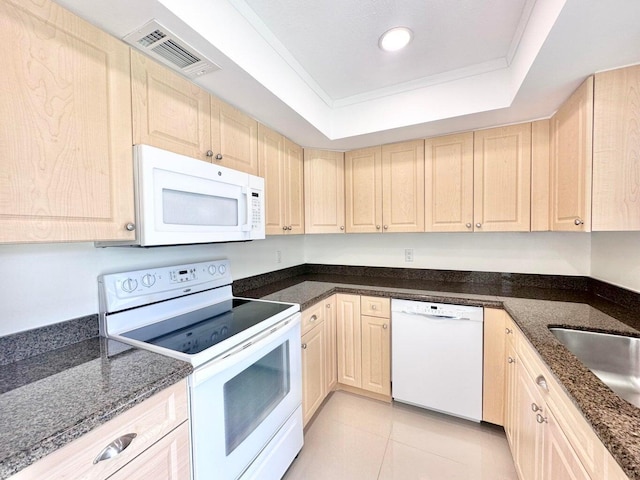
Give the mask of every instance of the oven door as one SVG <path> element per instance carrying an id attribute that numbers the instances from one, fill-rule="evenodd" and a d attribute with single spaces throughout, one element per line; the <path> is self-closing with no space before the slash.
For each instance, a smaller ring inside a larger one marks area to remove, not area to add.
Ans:
<path id="1" fill-rule="evenodd" d="M 222 359 L 197 368 L 190 378 L 191 388 L 191 420 L 193 444 L 194 476 L 195 480 L 224 479 L 236 479 L 244 472 L 301 404 L 301 371 L 300 316 L 297 314 L 271 329 L 266 335 L 240 346 Z"/>

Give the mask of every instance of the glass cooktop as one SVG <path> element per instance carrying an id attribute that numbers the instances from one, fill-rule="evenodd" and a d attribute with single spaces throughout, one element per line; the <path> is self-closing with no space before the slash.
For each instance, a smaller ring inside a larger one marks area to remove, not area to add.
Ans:
<path id="1" fill-rule="evenodd" d="M 122 336 L 187 354 L 196 354 L 256 325 L 261 322 L 288 309 L 292 305 L 286 304 L 240 299 L 230 299 L 213 305 L 155 323 L 144 327 L 121 334 Z"/>

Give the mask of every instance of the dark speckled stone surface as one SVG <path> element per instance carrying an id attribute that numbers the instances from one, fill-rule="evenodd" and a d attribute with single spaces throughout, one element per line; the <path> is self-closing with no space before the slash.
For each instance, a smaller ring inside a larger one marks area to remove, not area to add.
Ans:
<path id="1" fill-rule="evenodd" d="M 360 275 L 353 275 L 354 270 L 348 267 L 341 275 L 333 268 L 311 274 L 308 268 L 304 273 L 288 277 L 282 275 L 272 283 L 261 281 L 260 285 L 236 294 L 245 296 L 300 303 L 302 310 L 337 292 L 485 306 L 505 308 L 513 318 L 550 368 L 602 442 L 630 478 L 640 480 L 640 409 L 620 398 L 593 374 L 550 333 L 548 326 L 566 326 L 640 336 L 640 295 L 590 279 L 561 279 L 556 289 L 553 277 L 538 280 L 527 278 L 509 282 L 490 276 L 488 284 L 472 281 L 451 281 L 456 275 L 443 275 L 439 281 L 427 275 L 408 278 L 403 274 L 376 276 L 363 267 Z"/>
<path id="2" fill-rule="evenodd" d="M 193 371 L 189 364 L 150 352 L 132 348 L 117 342 L 96 337 L 0 367 L 0 466 L 0 479 L 4 479 L 109 420 L 159 391 L 188 376 Z M 120 352 L 111 356 L 107 352 Z"/>

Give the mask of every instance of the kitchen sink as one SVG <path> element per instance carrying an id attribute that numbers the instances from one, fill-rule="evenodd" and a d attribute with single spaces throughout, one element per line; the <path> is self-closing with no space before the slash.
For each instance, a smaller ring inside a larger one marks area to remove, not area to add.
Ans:
<path id="1" fill-rule="evenodd" d="M 602 381 L 620 396 L 635 406 L 640 407 L 640 338 L 611 334 L 562 328 L 550 327 L 549 329 L 557 339 Z"/>

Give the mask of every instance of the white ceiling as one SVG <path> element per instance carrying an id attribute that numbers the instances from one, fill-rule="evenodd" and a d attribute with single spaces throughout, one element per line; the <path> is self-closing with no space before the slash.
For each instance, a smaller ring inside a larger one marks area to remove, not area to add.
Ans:
<path id="1" fill-rule="evenodd" d="M 110 0 L 56 0 L 61 4 L 121 39 L 154 18 L 221 67 L 219 71 L 198 78 L 198 84 L 305 147 L 348 149 L 548 117 L 585 77 L 594 72 L 640 62 L 640 0 L 330 0 Z M 393 53 L 382 52 L 377 45 L 380 34 L 397 24 L 413 28 L 414 40 L 404 51 Z"/>

